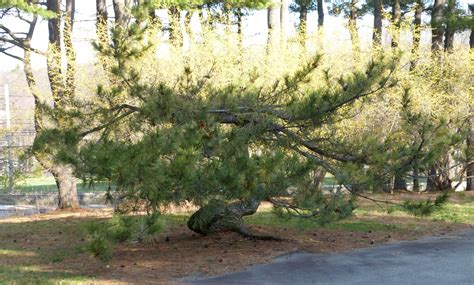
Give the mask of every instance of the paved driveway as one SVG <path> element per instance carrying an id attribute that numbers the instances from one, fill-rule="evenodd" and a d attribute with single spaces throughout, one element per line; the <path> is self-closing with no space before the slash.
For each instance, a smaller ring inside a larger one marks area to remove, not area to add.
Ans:
<path id="1" fill-rule="evenodd" d="M 188 278 L 185 282 L 192 284 L 294 284 L 397 284 L 474 284 L 474 229 L 457 235 L 427 237 L 416 241 L 392 243 L 370 248 L 361 249 L 339 254 L 315 254 L 303 252 L 297 252 L 280 256 L 268 264 L 252 266 L 245 271 L 207 278 Z"/>

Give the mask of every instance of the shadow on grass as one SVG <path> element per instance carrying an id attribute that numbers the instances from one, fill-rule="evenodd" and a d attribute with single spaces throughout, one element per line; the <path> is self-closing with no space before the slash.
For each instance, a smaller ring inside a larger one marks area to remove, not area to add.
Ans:
<path id="1" fill-rule="evenodd" d="M 13 219 L 0 220 L 0 284 L 52 284 L 85 283 L 89 284 L 95 282 L 95 274 L 105 266 L 89 255 L 85 249 L 85 234 L 84 225 L 88 222 L 99 219 L 95 217 L 71 217 L 54 219 L 50 214 L 51 219 L 36 221 L 28 221 L 24 218 L 19 218 L 17 222 Z"/>
<path id="2" fill-rule="evenodd" d="M 54 284 L 83 283 L 90 284 L 95 282 L 99 283 L 98 278 L 108 271 L 106 264 L 93 257 L 87 248 L 87 239 L 86 224 L 93 222 L 106 222 L 111 216 L 111 212 L 104 214 L 100 211 L 87 211 L 78 213 L 58 212 L 30 217 L 7 218 L 0 221 L 0 284 Z M 185 215 L 164 215 L 167 225 L 171 226 L 178 225 L 183 225 L 189 216 Z"/>
<path id="3" fill-rule="evenodd" d="M 8 266 L 0 265 L 0 284 L 58 284 L 81 283 L 93 284 L 97 281 L 94 277 L 80 276 L 67 272 L 58 270 L 47 271 L 35 265 L 27 266 Z"/>

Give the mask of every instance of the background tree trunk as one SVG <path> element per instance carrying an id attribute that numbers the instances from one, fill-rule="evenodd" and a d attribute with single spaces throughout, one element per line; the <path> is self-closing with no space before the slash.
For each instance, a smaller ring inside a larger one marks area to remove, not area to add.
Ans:
<path id="1" fill-rule="evenodd" d="M 268 10 L 268 45 L 274 47 L 278 45 L 280 33 L 281 33 L 281 25 L 280 20 L 281 8 L 280 4 L 278 0 L 273 0 L 273 2 L 271 6 Z"/>
<path id="2" fill-rule="evenodd" d="M 64 20 L 64 27 L 63 32 L 64 42 L 64 46 L 67 64 L 66 71 L 66 81 L 65 92 L 63 101 L 67 101 L 67 104 L 71 104 L 75 96 L 75 76 L 76 56 L 75 51 L 72 40 L 72 36 L 74 20 L 75 12 L 75 0 L 66 0 L 66 16 Z"/>
<path id="3" fill-rule="evenodd" d="M 64 80 L 61 67 L 61 59 L 62 55 L 61 50 L 61 41 L 60 22 L 61 18 L 59 15 L 61 13 L 59 0 L 47 0 L 47 9 L 53 12 L 59 16 L 53 18 L 48 20 L 48 35 L 49 41 L 47 59 L 47 72 L 50 83 L 54 105 L 56 106 L 62 102 L 63 98 L 64 84 Z"/>
<path id="4" fill-rule="evenodd" d="M 308 14 L 307 7 L 302 5 L 300 6 L 299 17 L 299 21 L 300 19 L 299 26 L 299 32 L 302 40 L 304 41 L 305 37 L 306 39 L 307 29 L 307 12 Z"/>
<path id="5" fill-rule="evenodd" d="M 467 149 L 466 148 L 467 156 L 466 154 L 467 159 L 466 176 L 467 176 L 466 185 L 466 191 L 474 191 L 474 117 L 471 117 L 469 121 L 469 133 L 468 137 L 466 141 Z M 470 44 L 471 52 L 474 48 L 474 29 L 471 29 L 470 40 Z M 471 14 L 474 14 L 474 5 L 470 5 Z M 473 113 L 471 107 L 471 114 Z"/>
<path id="6" fill-rule="evenodd" d="M 437 170 L 435 166 L 433 166 L 428 170 L 427 177 L 428 175 L 427 182 L 426 191 L 431 192 L 437 191 L 436 190 L 436 180 Z"/>
<path id="7" fill-rule="evenodd" d="M 131 10 L 130 3 L 131 5 L 131 0 L 113 0 L 113 5 L 115 16 L 115 21 L 116 25 L 125 29 L 128 25 L 130 21 L 131 17 Z"/>
<path id="8" fill-rule="evenodd" d="M 394 181 L 394 185 L 393 190 L 402 190 L 406 191 L 407 189 L 407 184 L 403 177 L 399 175 L 395 175 Z"/>
<path id="9" fill-rule="evenodd" d="M 314 189 L 317 190 L 321 190 L 324 180 L 326 174 L 326 170 L 324 168 L 320 167 L 313 171 L 313 181 Z"/>
<path id="10" fill-rule="evenodd" d="M 103 47 L 104 48 L 108 46 L 110 39 L 109 40 L 108 23 L 108 16 L 106 4 L 106 0 L 96 0 L 96 34 L 99 47 Z M 98 58 L 106 75 L 109 70 L 109 68 L 106 60 L 98 52 Z"/>
<path id="11" fill-rule="evenodd" d="M 379 46 L 381 45 L 382 39 L 382 0 L 374 0 L 374 18 L 373 39 L 373 45 L 374 47 Z"/>
<path id="12" fill-rule="evenodd" d="M 352 45 L 353 52 L 355 56 L 353 57 L 357 59 L 359 54 L 360 54 L 360 45 L 358 32 L 357 27 L 357 16 L 358 18 L 357 6 L 358 0 L 351 0 L 350 11 L 349 19 L 348 24 L 348 28 L 350 33 Z"/>
<path id="13" fill-rule="evenodd" d="M 393 0 L 392 11 L 392 22 L 395 30 L 393 32 L 391 44 L 391 46 L 395 48 L 399 46 L 399 37 L 400 33 L 399 28 L 400 30 L 401 17 L 401 13 L 400 0 Z"/>
<path id="14" fill-rule="evenodd" d="M 473 49 L 474 47 L 474 28 L 471 27 L 470 40 L 470 48 Z M 473 5 L 469 5 L 470 13 L 471 11 L 471 16 L 474 17 L 474 3 Z"/>
<path id="15" fill-rule="evenodd" d="M 290 1 L 288 0 L 282 0 L 281 3 L 280 11 L 280 15 L 281 31 L 282 39 L 284 42 L 289 32 L 290 19 L 289 10 Z"/>
<path id="16" fill-rule="evenodd" d="M 433 6 L 431 22 L 432 34 L 432 46 L 431 48 L 433 52 L 437 52 L 443 49 L 443 39 L 445 30 L 443 25 L 444 17 L 444 8 L 445 0 L 435 0 Z"/>
<path id="17" fill-rule="evenodd" d="M 324 23 L 324 11 L 323 0 L 317 0 L 317 4 L 318 18 L 318 29 L 323 27 Z"/>
<path id="18" fill-rule="evenodd" d="M 474 29 L 471 29 L 470 40 L 470 48 L 473 49 L 474 47 Z"/>
<path id="19" fill-rule="evenodd" d="M 419 177 L 419 170 L 417 166 L 414 166 L 413 169 L 413 192 L 420 192 L 421 188 L 420 190 Z"/>
<path id="20" fill-rule="evenodd" d="M 466 191 L 473 191 L 474 189 L 474 118 L 469 119 L 469 133 L 466 142 L 466 178 Z"/>
<path id="21" fill-rule="evenodd" d="M 411 55 L 410 70 L 413 70 L 416 66 L 416 61 L 418 56 L 418 52 L 420 44 L 421 32 L 421 20 L 423 9 L 423 0 L 416 0 L 416 3 L 413 24 L 413 42 L 411 51 Z"/>
<path id="22" fill-rule="evenodd" d="M 169 37 L 170 41 L 178 46 L 182 46 L 183 38 L 183 34 L 181 30 L 180 15 L 180 11 L 177 6 L 171 6 L 169 10 L 169 15 L 168 13 L 169 19 Z"/>
<path id="23" fill-rule="evenodd" d="M 446 21 L 447 19 L 446 25 L 445 40 L 444 47 L 445 51 L 452 51 L 454 46 L 454 43 L 455 29 L 453 26 L 452 19 L 455 15 L 456 11 L 456 0 L 448 0 L 448 5 L 447 14 Z"/>

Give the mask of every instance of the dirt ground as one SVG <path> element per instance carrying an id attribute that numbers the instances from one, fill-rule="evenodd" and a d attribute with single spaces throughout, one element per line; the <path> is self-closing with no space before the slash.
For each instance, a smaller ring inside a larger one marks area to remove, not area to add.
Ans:
<path id="1" fill-rule="evenodd" d="M 187 227 L 183 218 L 182 223 L 167 229 L 160 237 L 159 241 L 154 244 L 127 243 L 118 245 L 115 249 L 111 261 L 105 265 L 87 253 L 66 255 L 62 261 L 41 265 L 41 270 L 67 272 L 84 276 L 93 276 L 97 283 L 104 284 L 179 284 L 181 278 L 194 275 L 212 275 L 241 270 L 250 265 L 266 263 L 276 256 L 289 252 L 299 250 L 314 252 L 335 252 L 376 245 L 389 242 L 416 239 L 423 236 L 438 234 L 445 234 L 474 227 L 472 224 L 457 224 L 421 219 L 414 220 L 409 217 L 373 216 L 356 217 L 351 218 L 354 222 L 371 220 L 392 225 L 413 224 L 413 227 L 402 230 L 353 231 L 345 229 L 320 228 L 314 229 L 300 229 L 279 227 L 249 226 L 251 232 L 258 234 L 269 234 L 285 239 L 285 241 L 271 241 L 249 240 L 235 233 L 224 233 L 207 236 L 203 236 L 193 233 Z M 35 235 L 26 233 L 22 238 L 12 232 L 10 236 L 8 233 L 0 233 L 5 242 L 14 240 L 15 248 L 32 249 L 50 248 L 50 250 L 72 243 L 80 245 L 85 243 L 84 238 L 79 231 L 72 236 L 61 232 L 48 235 Z M 81 210 L 74 212 L 56 212 L 37 216 L 1 219 L 0 225 L 5 224 L 55 221 L 60 220 L 62 224 L 75 224 L 84 219 L 103 219 L 111 216 L 111 211 L 97 210 Z M 25 254 L 11 257 L 0 253 L 0 262 L 4 265 L 26 262 L 32 257 Z M 0 249 L 6 248 L 0 241 Z"/>

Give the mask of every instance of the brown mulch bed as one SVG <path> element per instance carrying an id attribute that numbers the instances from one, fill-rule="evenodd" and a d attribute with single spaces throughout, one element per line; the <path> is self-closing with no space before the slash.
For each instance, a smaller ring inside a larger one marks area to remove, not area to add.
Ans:
<path id="1" fill-rule="evenodd" d="M 437 234 L 448 234 L 473 228 L 473 224 L 457 224 L 406 217 L 378 216 L 364 216 L 351 219 L 363 221 L 370 220 L 386 224 L 411 225 L 393 230 L 385 230 L 361 232 L 327 228 L 304 230 L 289 228 L 254 226 L 250 227 L 251 232 L 258 234 L 268 234 L 285 239 L 285 241 L 271 241 L 251 240 L 231 232 L 205 236 L 198 235 L 190 231 L 184 222 L 166 230 L 155 244 L 119 244 L 115 249 L 111 261 L 107 264 L 101 262 L 86 253 L 76 255 L 66 256 L 62 262 L 41 264 L 41 268 L 45 270 L 69 272 L 80 275 L 94 276 L 99 284 L 158 284 L 179 284 L 183 277 L 201 275 L 213 275 L 242 270 L 251 265 L 270 262 L 273 258 L 285 253 L 300 250 L 321 253 L 330 253 L 377 245 L 390 242 L 415 239 L 425 236 Z M 8 233 L 0 233 L 0 237 L 4 239 L 3 244 L 15 239 L 15 248 L 33 249 L 40 248 L 54 248 L 71 243 L 80 245 L 85 243 L 84 237 L 53 232 L 49 235 L 45 233 L 37 235 L 30 233 L 20 238 Z M 28 217 L 11 218 L 0 220 L 0 224 L 28 223 L 34 221 L 62 220 L 61 222 L 74 224 L 84 219 L 103 219 L 111 216 L 111 211 L 86 210 L 72 211 L 63 211 Z M 0 263 L 9 264 L 22 264 L 28 261 L 31 256 L 26 255 L 14 257 L 0 254 Z M 0 241 L 0 248 L 5 248 Z"/>

